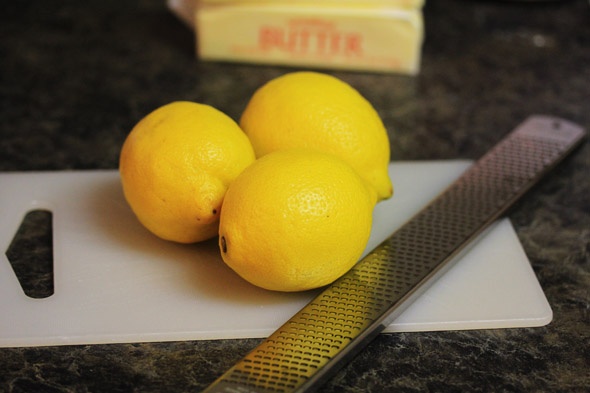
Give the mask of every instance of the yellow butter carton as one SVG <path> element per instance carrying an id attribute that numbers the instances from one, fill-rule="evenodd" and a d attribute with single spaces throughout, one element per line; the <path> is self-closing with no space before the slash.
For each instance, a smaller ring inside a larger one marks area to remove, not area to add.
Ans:
<path id="1" fill-rule="evenodd" d="M 194 3 L 193 23 L 196 31 L 198 56 L 204 60 L 229 61 L 296 66 L 415 74 L 419 72 L 421 48 L 423 39 L 422 0 L 326 0 L 318 1 L 244 0 L 202 0 Z"/>

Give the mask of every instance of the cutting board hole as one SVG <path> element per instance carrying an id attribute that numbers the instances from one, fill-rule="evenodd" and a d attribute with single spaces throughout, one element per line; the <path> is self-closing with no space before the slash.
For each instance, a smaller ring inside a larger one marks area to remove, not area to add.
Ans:
<path id="1" fill-rule="evenodd" d="M 5 253 L 25 294 L 29 297 L 37 299 L 50 297 L 54 292 L 53 251 L 52 212 L 42 209 L 30 210 L 25 215 L 8 248 Z"/>

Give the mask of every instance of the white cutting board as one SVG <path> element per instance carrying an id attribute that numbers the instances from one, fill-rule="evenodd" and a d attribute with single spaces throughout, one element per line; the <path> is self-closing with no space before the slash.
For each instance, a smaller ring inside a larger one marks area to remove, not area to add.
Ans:
<path id="1" fill-rule="evenodd" d="M 16 173 L 0 173 L 0 248 L 7 249 L 24 215 L 31 210 L 43 208 L 53 212 L 54 269 L 54 295 L 44 299 L 31 299 L 24 294 L 3 251 L 0 261 L 0 347 L 25 346 L 266 337 L 307 303 L 318 291 L 302 293 L 281 293 L 268 291 L 252 286 L 233 273 L 221 260 L 215 240 L 202 244 L 180 245 L 161 240 L 150 234 L 137 222 L 124 200 L 117 171 L 63 171 L 59 172 Z M 498 222 L 477 241 L 455 266 L 387 328 L 388 332 L 542 326 L 552 321 L 552 311 L 508 219 Z M 395 162 L 390 165 L 390 172 L 395 188 L 395 197 L 376 206 L 372 235 L 367 250 L 373 248 L 424 206 L 471 165 L 469 161 L 429 161 L 425 162 Z"/>

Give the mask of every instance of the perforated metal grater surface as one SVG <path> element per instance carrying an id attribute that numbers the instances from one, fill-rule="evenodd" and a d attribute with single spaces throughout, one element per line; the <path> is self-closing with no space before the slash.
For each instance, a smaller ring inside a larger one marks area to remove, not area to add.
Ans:
<path id="1" fill-rule="evenodd" d="M 304 392 L 315 388 L 335 371 L 336 367 L 353 355 L 380 332 L 450 267 L 458 253 L 502 214 L 548 171 L 581 142 L 585 134 L 582 128 L 565 120 L 544 116 L 535 116 L 528 119 L 473 165 L 470 169 L 429 205 L 382 243 L 346 274 L 326 289 L 268 338 L 210 386 L 205 392 L 248 393 L 281 392 Z"/>

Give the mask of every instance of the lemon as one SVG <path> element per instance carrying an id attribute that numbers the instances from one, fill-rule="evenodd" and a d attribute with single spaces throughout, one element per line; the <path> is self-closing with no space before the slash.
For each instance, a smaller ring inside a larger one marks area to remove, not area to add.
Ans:
<path id="1" fill-rule="evenodd" d="M 322 73 L 301 71 L 285 74 L 266 83 L 253 94 L 241 116 L 240 125 L 250 139 L 258 158 L 280 149 L 296 147 L 310 148 L 334 154 L 346 161 L 372 186 L 380 200 L 390 198 L 394 190 L 387 169 L 390 159 L 390 146 L 387 132 L 380 117 L 372 105 L 354 88 L 338 78 Z"/>
<path id="2" fill-rule="evenodd" d="M 153 233 L 164 239 L 184 243 L 198 242 L 217 235 L 222 202 L 229 184 L 248 166 L 255 160 L 254 151 L 247 137 L 233 120 L 220 111 L 210 106 L 194 102 L 178 101 L 163 106 L 150 113 L 138 122 L 126 138 L 120 154 L 119 168 L 125 198 L 140 222 Z"/>
<path id="3" fill-rule="evenodd" d="M 369 239 L 372 221 L 372 210 L 375 203 L 374 194 L 353 168 L 338 157 L 322 152 L 305 149 L 288 149 L 271 153 L 259 159 L 240 174 L 228 188 L 221 213 L 219 232 L 219 244 L 223 260 L 239 275 L 254 285 L 271 290 L 291 292 L 307 290 L 329 284 L 349 270 L 359 259 Z"/>

